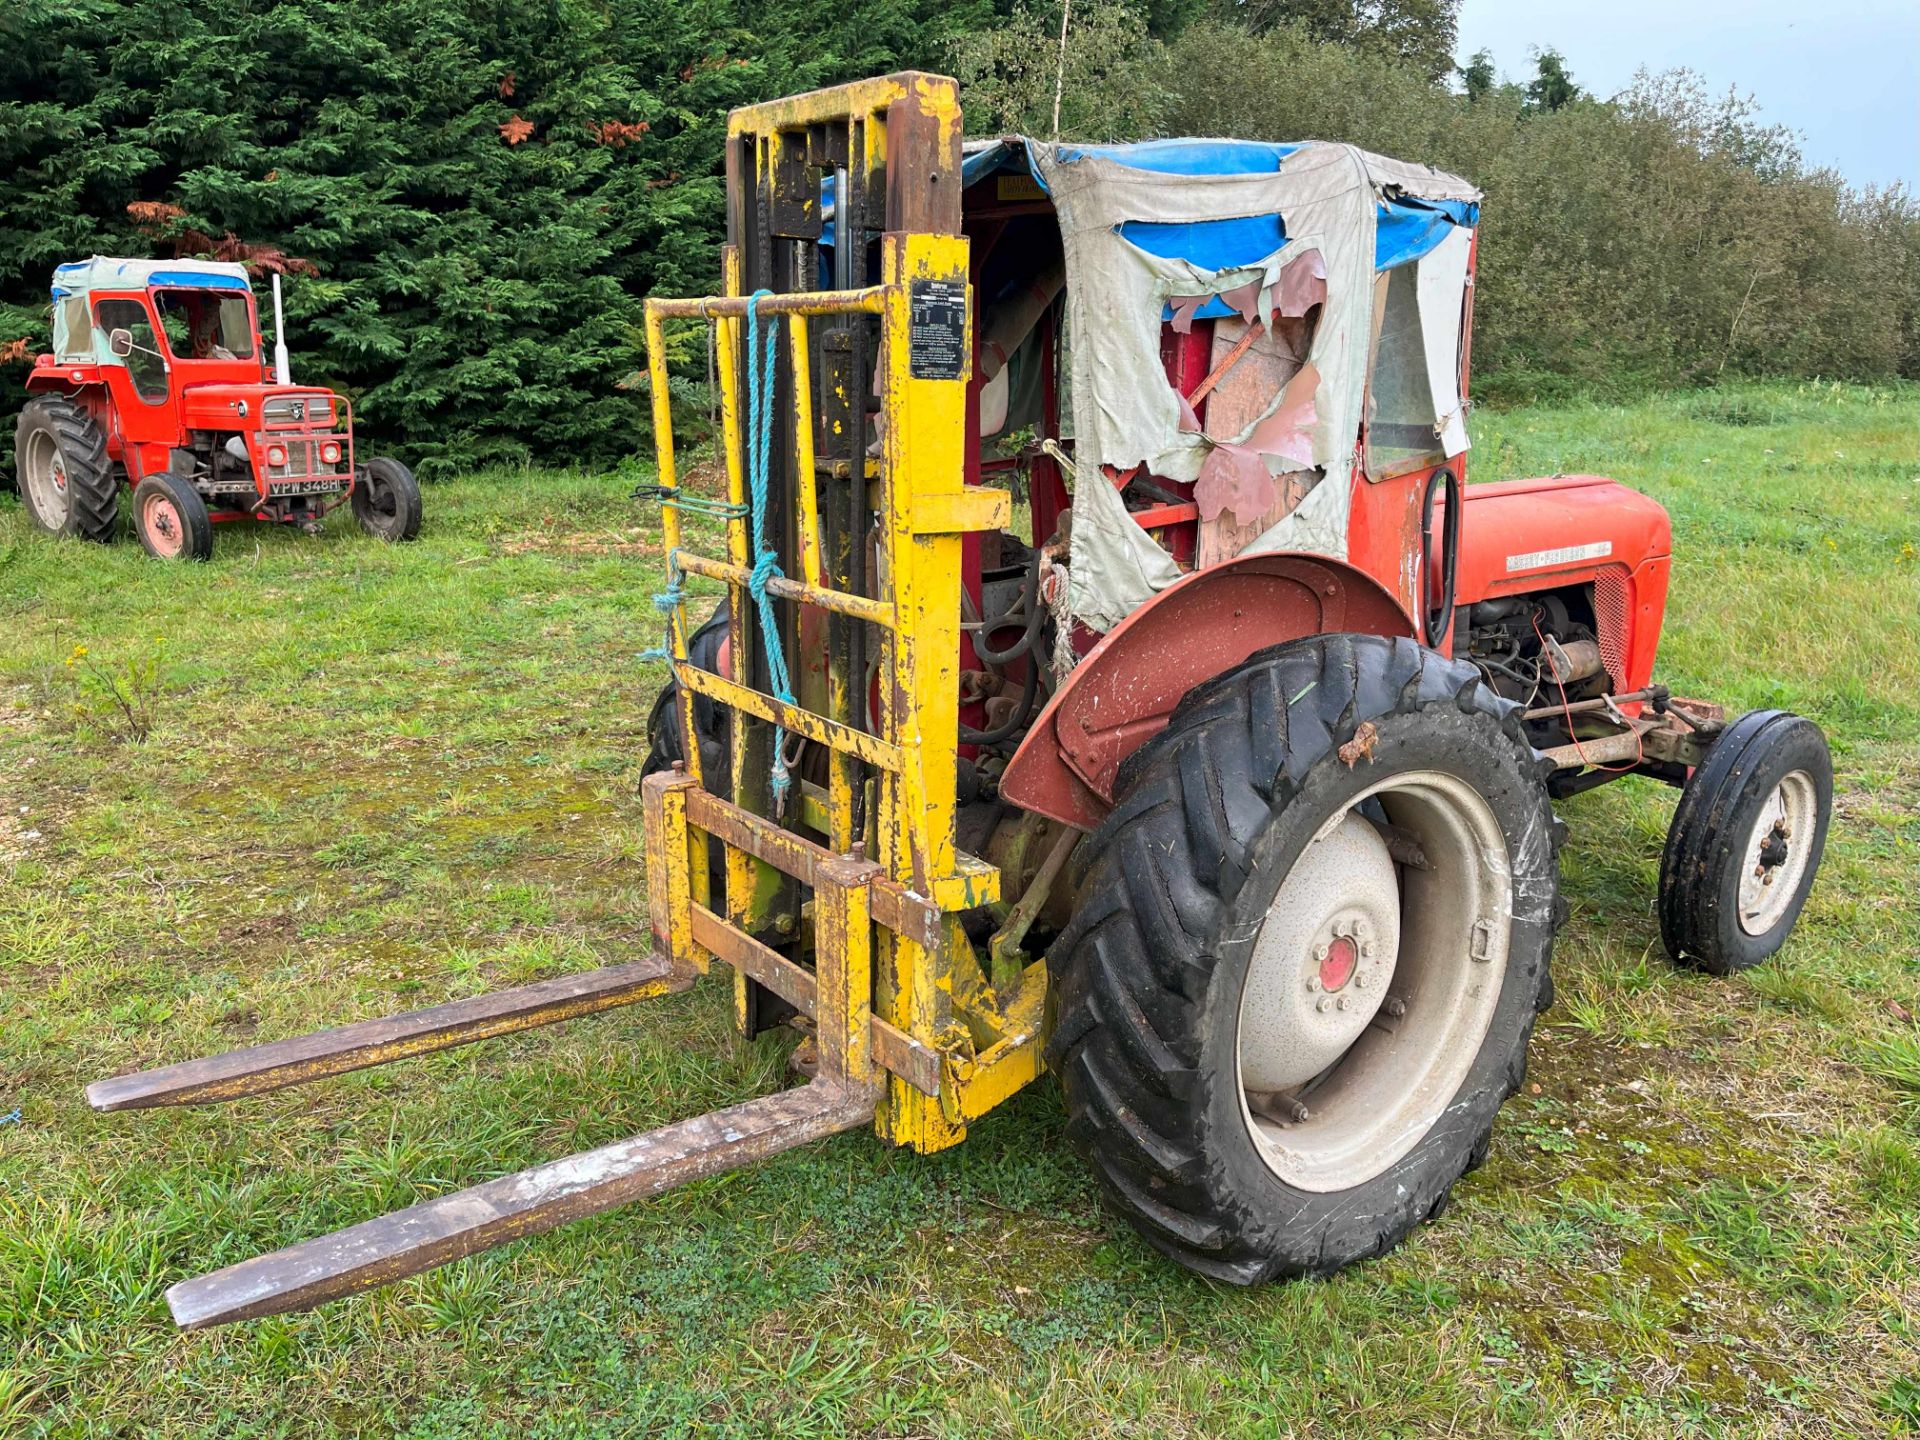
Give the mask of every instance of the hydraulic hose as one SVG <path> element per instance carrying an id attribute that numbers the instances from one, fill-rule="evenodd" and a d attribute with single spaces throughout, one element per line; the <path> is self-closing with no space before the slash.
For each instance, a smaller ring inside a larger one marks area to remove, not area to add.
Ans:
<path id="1" fill-rule="evenodd" d="M 1035 643 L 1046 615 L 1045 607 L 1040 603 L 1040 582 L 1045 559 L 1036 547 L 1021 600 L 1028 612 L 1021 637 L 1004 651 L 992 649 L 985 640 L 988 634 L 1013 624 L 1016 612 L 1009 612 L 991 621 L 983 621 L 971 637 L 977 659 L 988 665 L 1002 665 L 1027 655 Z"/>
<path id="2" fill-rule="evenodd" d="M 993 745 L 1010 738 L 1026 725 L 1032 714 L 1038 690 L 1039 665 L 1031 660 L 1027 665 L 1019 705 L 1008 720 L 990 730 L 974 730 L 963 724 L 959 727 L 959 743 L 975 745 Z"/>

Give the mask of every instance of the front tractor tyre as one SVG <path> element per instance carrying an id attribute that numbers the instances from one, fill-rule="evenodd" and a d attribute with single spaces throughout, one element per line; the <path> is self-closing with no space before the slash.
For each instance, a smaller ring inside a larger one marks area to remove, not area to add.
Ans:
<path id="1" fill-rule="evenodd" d="M 163 560 L 207 561 L 213 552 L 213 527 L 206 504 L 187 477 L 175 471 L 161 471 L 144 477 L 135 489 L 133 499 L 133 527 L 140 542 L 150 555 Z"/>
<path id="2" fill-rule="evenodd" d="M 1121 766 L 1114 812 L 1086 842 L 1080 907 L 1050 954 L 1056 1009 L 1049 1059 L 1062 1081 L 1073 1141 L 1091 1161 L 1110 1198 L 1150 1243 L 1193 1271 L 1239 1284 L 1328 1273 L 1386 1251 L 1445 1205 L 1453 1183 L 1485 1158 L 1496 1111 L 1521 1082 L 1535 1014 L 1550 1000 L 1549 957 L 1558 910 L 1556 822 L 1544 786 L 1544 763 L 1526 743 L 1516 706 L 1485 689 L 1476 670 L 1403 639 L 1331 634 L 1275 646 L 1187 695 L 1163 732 Z"/>
<path id="3" fill-rule="evenodd" d="M 1674 960 L 1725 976 L 1761 964 L 1781 947 L 1800 915 L 1823 854 L 1832 805 L 1832 766 L 1824 735 L 1812 721 L 1786 711 L 1768 710 L 1743 714 L 1722 732 L 1683 789 L 1661 861 L 1659 915 L 1663 941 Z"/>
<path id="4" fill-rule="evenodd" d="M 121 482 L 107 456 L 106 435 L 88 412 L 64 395 L 42 395 L 29 401 L 18 418 L 15 445 L 18 488 L 27 513 L 39 530 L 104 543 L 115 538 Z"/>
<path id="5" fill-rule="evenodd" d="M 422 518 L 422 502 L 418 483 L 410 470 L 399 461 L 386 457 L 375 457 L 369 461 L 353 487 L 351 501 L 354 517 L 368 534 L 391 543 L 409 542 L 417 538 Z"/>

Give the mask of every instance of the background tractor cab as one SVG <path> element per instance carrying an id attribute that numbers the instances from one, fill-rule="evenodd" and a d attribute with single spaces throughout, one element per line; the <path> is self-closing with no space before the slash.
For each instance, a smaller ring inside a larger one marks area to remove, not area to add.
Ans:
<path id="1" fill-rule="evenodd" d="M 119 492 L 133 490 L 132 523 L 144 546 L 157 557 L 205 559 L 211 552 L 213 522 L 248 518 L 315 527 L 328 511 L 349 500 L 364 529 L 385 540 L 412 540 L 421 520 L 419 490 L 408 468 L 391 458 L 356 459 L 350 402 L 323 387 L 294 386 L 287 380 L 283 344 L 277 366 L 263 354 L 255 298 L 244 266 L 221 261 L 94 259 L 57 267 L 52 288 L 53 350 L 38 358 L 26 384 L 33 397 L 20 415 L 15 462 L 23 501 L 39 528 L 105 542 L 117 533 Z"/>

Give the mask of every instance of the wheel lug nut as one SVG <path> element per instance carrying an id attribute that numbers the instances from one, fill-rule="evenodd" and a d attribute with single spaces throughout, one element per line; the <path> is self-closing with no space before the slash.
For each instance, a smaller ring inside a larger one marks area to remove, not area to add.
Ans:
<path id="1" fill-rule="evenodd" d="M 1317 961 L 1325 961 L 1330 952 L 1330 946 L 1324 943 L 1320 943 L 1315 949 L 1314 956 Z"/>
<path id="2" fill-rule="evenodd" d="M 1307 988 L 1310 992 L 1318 992 L 1321 988 L 1321 982 L 1316 974 L 1308 977 L 1306 984 Z"/>
<path id="3" fill-rule="evenodd" d="M 1338 1001 L 1338 1009 L 1344 1012 L 1350 1009 L 1350 997 L 1342 996 Z"/>
<path id="4" fill-rule="evenodd" d="M 1329 997 L 1323 995 L 1316 1003 L 1316 1011 L 1320 1013 L 1324 1013 L 1329 1009 L 1332 1002 Z"/>
<path id="5" fill-rule="evenodd" d="M 1355 975 L 1353 982 L 1354 986 L 1358 989 L 1363 989 L 1368 987 L 1368 978 L 1363 972 Z"/>

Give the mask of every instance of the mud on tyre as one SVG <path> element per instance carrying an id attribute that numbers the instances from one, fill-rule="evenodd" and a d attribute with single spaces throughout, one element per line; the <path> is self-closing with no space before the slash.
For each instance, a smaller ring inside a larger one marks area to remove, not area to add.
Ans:
<path id="1" fill-rule="evenodd" d="M 1542 783 L 1545 765 L 1526 743 L 1515 706 L 1484 689 L 1475 670 L 1405 640 L 1333 634 L 1276 646 L 1186 697 L 1164 732 L 1122 766 L 1115 811 L 1083 846 L 1080 908 L 1050 953 L 1056 1011 L 1049 1060 L 1063 1082 L 1072 1135 L 1115 1204 L 1153 1245 L 1190 1269 L 1236 1283 L 1327 1273 L 1386 1250 L 1443 1207 L 1454 1182 L 1484 1159 L 1496 1111 L 1521 1082 L 1535 1014 L 1550 1001 L 1549 957 L 1558 908 L 1555 821 Z"/>

